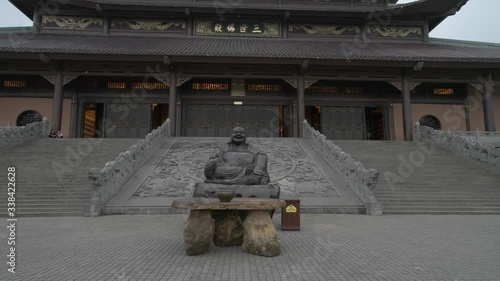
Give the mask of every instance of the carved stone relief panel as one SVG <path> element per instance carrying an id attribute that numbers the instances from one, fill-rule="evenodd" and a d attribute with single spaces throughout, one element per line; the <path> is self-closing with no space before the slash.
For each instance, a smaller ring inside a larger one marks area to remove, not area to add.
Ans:
<path id="1" fill-rule="evenodd" d="M 43 15 L 42 20 L 42 27 L 62 28 L 69 29 L 101 29 L 103 25 L 103 19 L 96 17 L 86 17 L 64 16 L 59 16 Z"/>
<path id="2" fill-rule="evenodd" d="M 372 25 L 367 27 L 367 33 L 373 35 L 377 36 L 395 38 L 401 38 L 422 37 L 423 32 L 421 27 L 415 26 L 388 26 L 376 25 Z"/>
<path id="3" fill-rule="evenodd" d="M 323 24 L 289 24 L 288 29 L 289 35 L 299 34 L 320 35 L 327 36 L 354 35 L 359 34 L 361 31 L 360 27 L 356 26 L 341 25 Z"/>
<path id="4" fill-rule="evenodd" d="M 268 167 L 271 183 L 276 183 L 281 186 L 282 196 L 313 197 L 339 197 L 333 185 L 324 174 L 321 167 L 318 167 L 305 151 L 297 140 L 291 139 L 260 139 L 255 142 L 269 158 Z M 134 196 L 147 197 L 177 197 L 188 196 L 192 193 L 195 183 L 204 181 L 204 168 L 207 161 L 214 148 L 222 140 L 214 139 L 198 140 L 194 142 L 188 139 L 179 139 L 174 143 L 169 152 L 158 164 L 137 190 Z"/>
<path id="5" fill-rule="evenodd" d="M 185 32 L 186 28 L 186 22 L 183 20 L 159 20 L 137 19 L 117 19 L 111 21 L 111 31 L 134 31 L 157 32 L 165 31 L 172 32 Z"/>

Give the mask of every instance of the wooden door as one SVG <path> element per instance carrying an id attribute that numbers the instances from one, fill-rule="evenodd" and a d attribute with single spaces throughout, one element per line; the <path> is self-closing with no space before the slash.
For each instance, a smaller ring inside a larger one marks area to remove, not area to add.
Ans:
<path id="1" fill-rule="evenodd" d="M 265 105 L 260 105 L 258 112 L 258 137 L 280 137 L 280 114 L 278 105 L 269 106 Z"/>
<path id="2" fill-rule="evenodd" d="M 280 129 L 280 120 L 279 105 L 270 106 L 264 105 L 249 105 L 215 104 L 187 104 L 185 108 L 184 136 L 212 137 L 214 136 L 221 137 L 227 137 L 231 135 L 234 127 L 239 126 L 244 128 L 248 137 L 279 137 Z"/>
<path id="3" fill-rule="evenodd" d="M 105 120 L 106 124 L 105 129 L 105 138 L 144 138 L 150 131 L 150 117 L 151 113 L 150 104 L 130 104 L 124 103 L 120 104 L 112 103 L 107 103 L 105 110 Z"/>
<path id="4" fill-rule="evenodd" d="M 217 105 L 211 104 L 187 104 L 185 107 L 185 120 L 183 124 L 184 126 L 184 136 L 208 137 L 212 137 L 216 136 L 217 128 Z"/>
<path id="5" fill-rule="evenodd" d="M 321 119 L 322 121 L 322 132 L 328 139 L 349 140 L 365 140 L 364 111 L 362 107 L 345 107 L 323 106 Z"/>

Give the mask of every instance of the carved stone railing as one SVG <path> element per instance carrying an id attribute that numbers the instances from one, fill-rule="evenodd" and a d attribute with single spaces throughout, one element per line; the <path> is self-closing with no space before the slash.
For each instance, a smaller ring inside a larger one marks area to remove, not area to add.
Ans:
<path id="1" fill-rule="evenodd" d="M 382 209 L 381 205 L 376 199 L 372 191 L 375 187 L 379 178 L 379 174 L 377 170 L 373 169 L 366 169 L 361 163 L 356 161 L 349 155 L 319 132 L 312 128 L 304 119 L 303 126 L 303 135 L 311 144 L 318 153 L 328 164 L 331 168 L 338 171 L 344 178 L 346 183 L 365 204 L 367 210 L 367 214 L 372 215 L 382 215 Z"/>
<path id="2" fill-rule="evenodd" d="M 0 150 L 18 145 L 23 145 L 38 139 L 44 138 L 48 137 L 49 131 L 49 123 L 47 118 L 45 117 L 42 121 L 28 124 L 25 126 L 15 127 L 17 126 L 0 127 Z"/>
<path id="3" fill-rule="evenodd" d="M 500 132 L 491 132 L 479 131 L 478 129 L 475 131 L 452 131 L 455 135 L 459 135 L 469 139 L 474 142 L 476 142 L 484 144 L 489 144 L 493 146 L 498 149 L 499 147 L 500 149 Z"/>
<path id="4" fill-rule="evenodd" d="M 94 194 L 90 201 L 89 205 L 85 212 L 85 216 L 97 216 L 101 215 L 104 206 L 112 197 L 118 193 L 121 188 L 130 178 L 150 155 L 159 148 L 164 141 L 171 135 L 171 131 L 170 120 L 168 118 L 160 127 L 154 130 L 143 139 L 139 140 L 137 144 L 132 145 L 127 151 L 119 154 L 114 161 L 107 162 L 103 169 L 93 168 L 89 170 L 89 179 L 90 183 L 94 189 Z"/>
<path id="5" fill-rule="evenodd" d="M 417 121 L 415 135 L 418 140 L 430 140 L 438 146 L 452 152 L 473 164 L 489 171 L 496 175 L 500 175 L 500 150 L 487 143 L 481 142 L 481 133 L 475 132 L 463 132 L 443 131 L 424 126 L 420 126 Z M 483 137 L 487 134 L 497 134 L 493 133 L 485 133 Z"/>

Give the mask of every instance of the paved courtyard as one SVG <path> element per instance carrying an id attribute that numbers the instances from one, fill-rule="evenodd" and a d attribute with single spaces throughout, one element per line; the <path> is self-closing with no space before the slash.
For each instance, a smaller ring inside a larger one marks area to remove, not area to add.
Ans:
<path id="1" fill-rule="evenodd" d="M 282 255 L 274 258 L 260 257 L 245 253 L 238 247 L 218 248 L 212 245 L 208 254 L 192 257 L 185 256 L 182 235 L 183 224 L 188 215 L 122 216 L 106 216 L 95 218 L 68 217 L 60 218 L 19 218 L 16 231 L 16 275 L 7 272 L 7 230 L 5 226 L 0 229 L 2 269 L 0 273 L 0 280 L 189 280 L 378 280 L 473 281 L 500 280 L 500 216 L 392 216 L 372 217 L 361 215 L 334 215 L 304 214 L 301 218 L 301 232 L 279 232 L 282 242 Z M 279 228 L 279 216 L 274 217 L 275 226 Z"/>

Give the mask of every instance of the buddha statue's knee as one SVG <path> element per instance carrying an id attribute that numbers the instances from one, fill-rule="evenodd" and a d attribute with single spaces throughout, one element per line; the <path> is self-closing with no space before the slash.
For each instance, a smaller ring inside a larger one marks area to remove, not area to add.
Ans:
<path id="1" fill-rule="evenodd" d="M 254 169 L 254 174 L 269 178 L 269 176 L 267 170 L 267 164 L 268 158 L 266 154 L 260 153 L 259 153 L 257 157 Z"/>

